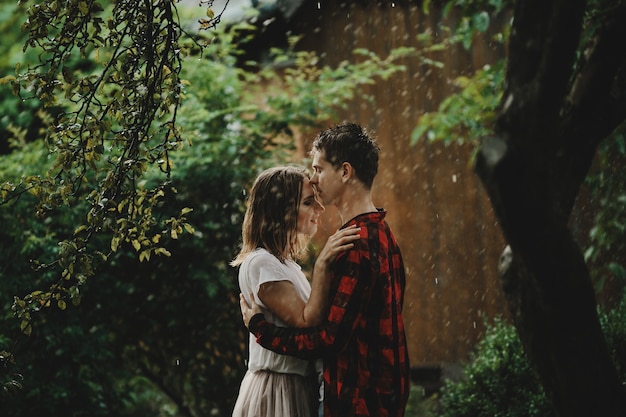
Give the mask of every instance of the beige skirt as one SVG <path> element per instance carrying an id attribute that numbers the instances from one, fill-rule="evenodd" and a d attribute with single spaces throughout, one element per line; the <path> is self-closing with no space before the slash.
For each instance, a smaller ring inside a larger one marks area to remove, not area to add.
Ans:
<path id="1" fill-rule="evenodd" d="M 267 371 L 247 371 L 242 381 L 238 397 L 233 412 L 232 417 L 317 417 L 318 401 L 318 389 L 315 376 L 307 377 L 299 375 L 278 373 Z"/>

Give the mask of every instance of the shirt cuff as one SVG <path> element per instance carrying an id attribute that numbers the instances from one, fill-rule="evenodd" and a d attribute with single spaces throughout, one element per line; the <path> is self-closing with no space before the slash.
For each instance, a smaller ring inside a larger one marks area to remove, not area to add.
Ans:
<path id="1" fill-rule="evenodd" d="M 258 331 L 260 326 L 265 320 L 264 314 L 262 313 L 256 313 L 250 320 L 248 324 L 248 328 L 251 333 L 259 332 Z"/>

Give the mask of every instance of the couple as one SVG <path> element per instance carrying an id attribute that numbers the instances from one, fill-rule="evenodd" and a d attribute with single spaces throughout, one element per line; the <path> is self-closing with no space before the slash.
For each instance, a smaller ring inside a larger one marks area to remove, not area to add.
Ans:
<path id="1" fill-rule="evenodd" d="M 253 186 L 243 224 L 243 248 L 232 264 L 239 267 L 240 301 L 244 321 L 250 332 L 248 370 L 242 382 L 232 417 L 313 417 L 318 413 L 316 369 L 323 374 L 322 394 L 323 416 L 330 417 L 370 416 L 403 417 L 408 396 L 409 382 L 409 365 L 402 315 L 405 275 L 401 253 L 392 232 L 384 219 L 386 212 L 374 206 L 371 197 L 371 187 L 378 168 L 379 147 L 358 124 L 345 123 L 321 132 L 314 141 L 312 148 L 314 174 L 310 179 L 305 170 L 292 167 L 272 168 L 260 174 Z M 317 219 L 324 209 L 317 197 L 326 205 L 335 205 L 343 221 L 347 221 L 338 232 L 331 236 L 315 262 L 311 285 L 294 259 L 303 247 L 301 235 L 312 236 L 317 230 Z"/>

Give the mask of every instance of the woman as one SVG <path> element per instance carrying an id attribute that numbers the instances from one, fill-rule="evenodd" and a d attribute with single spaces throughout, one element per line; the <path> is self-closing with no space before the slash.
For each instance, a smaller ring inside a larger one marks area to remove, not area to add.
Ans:
<path id="1" fill-rule="evenodd" d="M 239 267 L 239 283 L 242 294 L 246 297 L 252 295 L 270 321 L 282 326 L 301 327 L 315 326 L 322 321 L 328 287 L 329 270 L 330 264 L 337 254 L 353 246 L 351 242 L 359 238 L 359 229 L 355 227 L 342 230 L 331 236 L 317 258 L 313 270 L 312 286 L 308 281 L 295 260 L 305 247 L 305 238 L 316 234 L 319 216 L 325 209 L 317 200 L 306 170 L 300 167 L 284 166 L 266 170 L 257 177 L 251 191 L 242 227 L 243 246 L 231 265 Z M 238 398 L 233 411 L 233 417 L 311 417 L 317 414 L 317 382 L 315 364 L 298 358 L 277 354 L 265 349 L 256 343 L 254 337 L 250 334 L 248 369 L 242 381 Z"/>

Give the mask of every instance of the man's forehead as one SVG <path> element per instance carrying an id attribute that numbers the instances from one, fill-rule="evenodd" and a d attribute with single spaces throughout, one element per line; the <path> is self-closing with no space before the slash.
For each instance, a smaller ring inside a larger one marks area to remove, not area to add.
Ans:
<path id="1" fill-rule="evenodd" d="M 325 152 L 322 150 L 317 150 L 312 154 L 313 158 L 312 164 L 315 165 L 322 165 L 328 162 L 325 156 Z"/>

